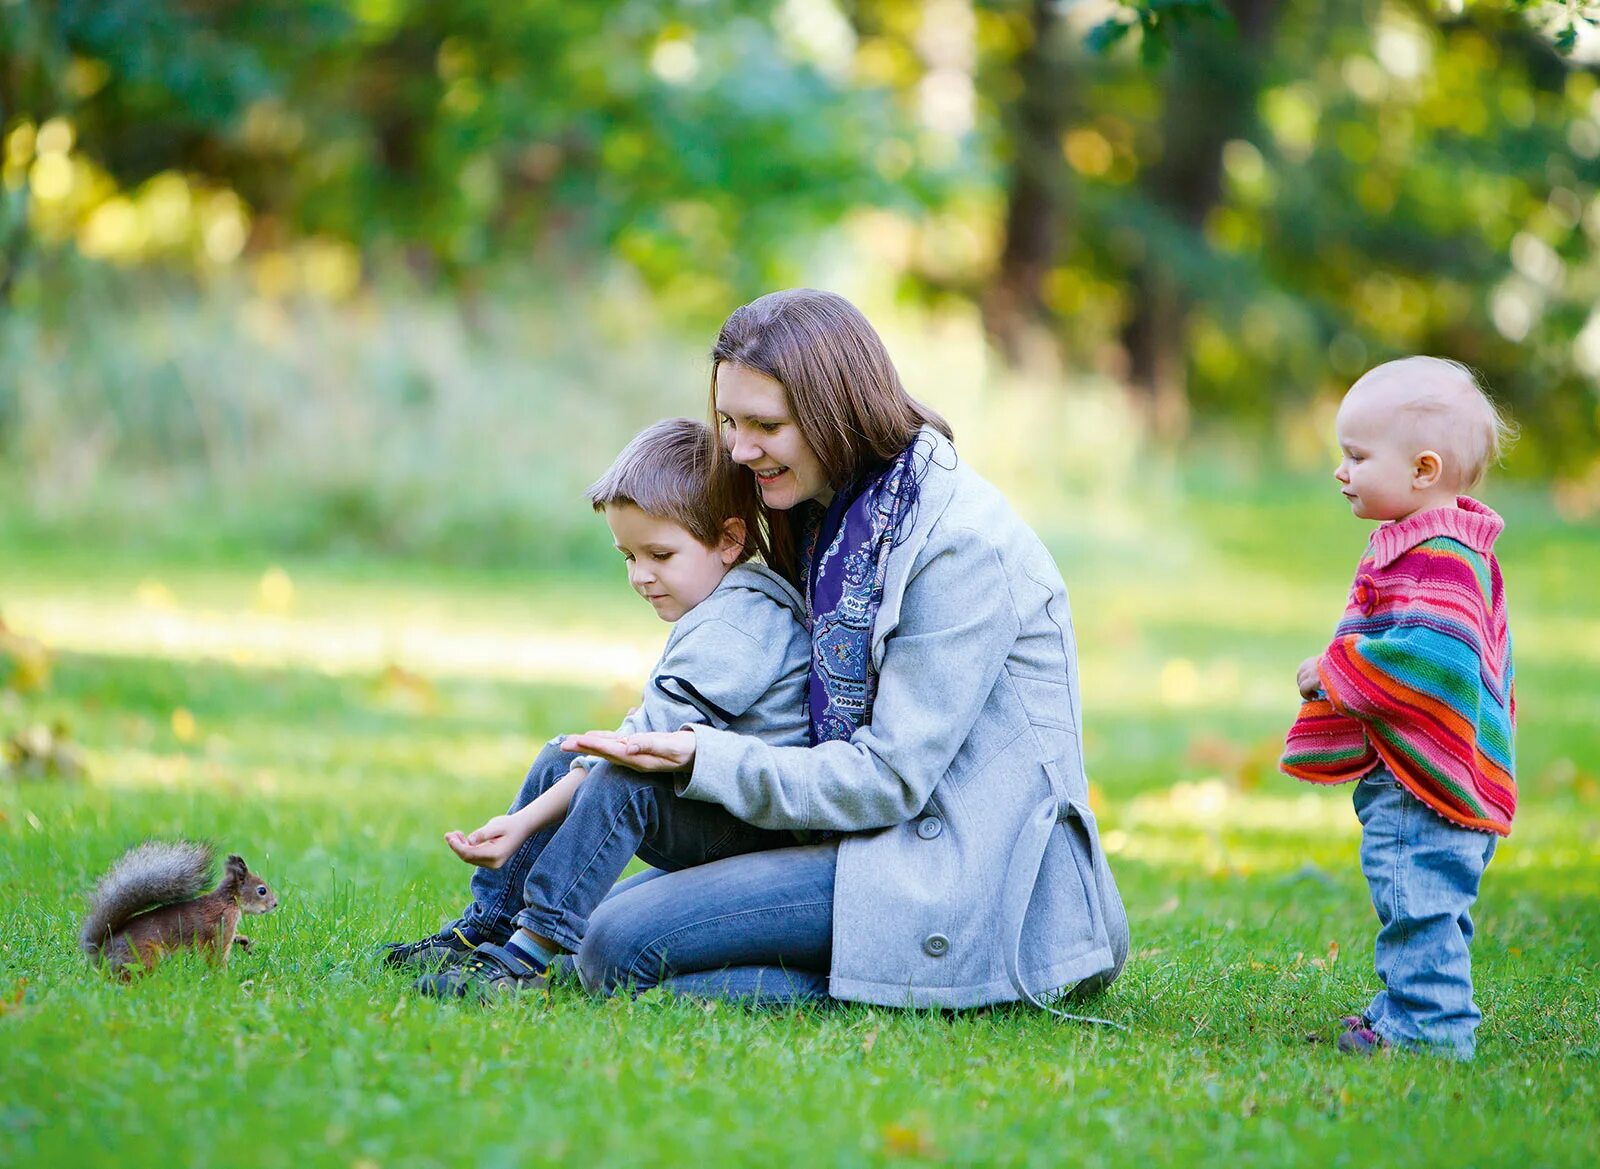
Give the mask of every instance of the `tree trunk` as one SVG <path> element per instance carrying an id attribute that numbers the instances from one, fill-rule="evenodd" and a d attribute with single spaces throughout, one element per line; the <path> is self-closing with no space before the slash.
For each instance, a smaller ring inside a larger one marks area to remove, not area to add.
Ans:
<path id="1" fill-rule="evenodd" d="M 1061 38 L 1061 15 L 1054 0 L 1034 0 L 1031 9 L 1032 40 L 1016 61 L 1020 92 L 1009 114 L 1014 155 L 1009 183 L 1004 242 L 996 275 L 983 304 L 985 326 L 1008 365 L 1023 365 L 1041 344 L 1050 346 L 1052 315 L 1044 300 L 1043 284 L 1053 265 L 1065 218 L 1067 195 L 1061 137 L 1070 103 L 1069 70 Z"/>
<path id="2" fill-rule="evenodd" d="M 1215 26 L 1193 26 L 1178 36 L 1171 61 L 1163 120 L 1161 161 L 1146 171 L 1140 187 L 1155 210 L 1198 238 L 1222 191 L 1222 150 L 1229 140 L 1248 136 L 1254 125 L 1256 100 L 1279 0 L 1226 0 L 1238 32 Z M 1162 266 L 1161 257 L 1147 254 L 1130 273 L 1131 314 L 1123 329 L 1130 389 L 1156 432 L 1170 438 L 1184 431 L 1188 421 L 1186 323 L 1192 294 Z"/>

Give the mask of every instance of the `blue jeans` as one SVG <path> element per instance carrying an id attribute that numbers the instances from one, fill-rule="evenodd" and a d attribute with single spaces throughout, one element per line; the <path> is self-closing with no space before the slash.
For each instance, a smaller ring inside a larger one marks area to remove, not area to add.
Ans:
<path id="1" fill-rule="evenodd" d="M 735 818 L 719 805 L 677 797 L 670 777 L 654 778 L 608 766 L 580 785 L 564 822 L 531 836 L 499 870 L 476 869 L 471 881 L 472 899 L 461 921 L 478 936 L 499 941 L 521 926 L 576 953 L 575 965 L 585 985 L 598 994 L 661 985 L 682 993 L 779 1001 L 826 997 L 826 973 L 830 965 L 834 845 L 795 848 L 791 834 L 757 828 Z M 576 756 L 547 744 L 530 769 L 510 810 L 522 808 L 566 774 Z M 654 868 L 618 885 L 613 884 L 635 854 Z"/>
<path id="2" fill-rule="evenodd" d="M 609 995 L 623 989 L 644 990 L 658 985 L 675 994 L 775 1004 L 827 1001 L 831 959 L 836 841 L 750 853 L 675 872 L 650 869 L 619 884 L 597 909 L 575 963 L 582 984 L 593 993 Z"/>
<path id="3" fill-rule="evenodd" d="M 1363 827 L 1361 859 L 1380 924 L 1375 953 L 1375 969 L 1384 986 L 1364 1013 L 1377 1033 L 1397 1046 L 1432 1049 L 1464 1059 L 1472 1058 L 1481 1013 L 1474 1002 L 1469 948 L 1474 929 L 1469 910 L 1478 894 L 1481 878 L 1498 842 L 1494 834 L 1461 827 L 1443 819 L 1398 784 L 1389 769 L 1380 767 L 1357 784 L 1353 804 Z"/>

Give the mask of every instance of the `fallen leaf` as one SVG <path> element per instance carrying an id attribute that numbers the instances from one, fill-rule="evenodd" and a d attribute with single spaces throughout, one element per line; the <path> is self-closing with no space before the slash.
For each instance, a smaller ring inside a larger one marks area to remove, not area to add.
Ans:
<path id="1" fill-rule="evenodd" d="M 145 578 L 137 587 L 135 595 L 140 604 L 148 608 L 169 611 L 176 608 L 175 597 L 171 590 L 161 581 L 151 578 Z"/>
<path id="2" fill-rule="evenodd" d="M 76 779 L 84 773 L 83 753 L 71 740 L 66 724 L 59 721 L 51 725 L 32 724 L 21 729 L 0 744 L 0 760 L 5 766 L 4 770 L 20 779 Z"/>
<path id="3" fill-rule="evenodd" d="M 938 1150 L 929 1137 L 919 1129 L 898 1123 L 890 1123 L 882 1128 L 881 1133 L 886 1155 L 894 1157 L 914 1157 L 929 1158 L 937 1155 Z"/>
<path id="4" fill-rule="evenodd" d="M 50 681 L 51 655 L 42 642 L 11 630 L 0 621 L 0 691 L 8 690 L 20 694 L 32 693 L 45 689 Z"/>
<path id="5" fill-rule="evenodd" d="M 263 575 L 258 583 L 256 600 L 258 608 L 265 612 L 279 615 L 286 614 L 292 606 L 295 591 L 292 580 L 284 570 L 276 566 L 272 566 Z"/>
<path id="6" fill-rule="evenodd" d="M 389 704 L 416 715 L 432 714 L 438 709 L 439 699 L 437 689 L 428 678 L 392 662 L 379 674 L 374 687 L 377 697 Z"/>
<path id="7" fill-rule="evenodd" d="M 24 1004 L 27 984 L 27 978 L 20 978 L 14 984 L 10 992 L 4 997 L 0 999 L 0 1017 L 20 1010 Z"/>

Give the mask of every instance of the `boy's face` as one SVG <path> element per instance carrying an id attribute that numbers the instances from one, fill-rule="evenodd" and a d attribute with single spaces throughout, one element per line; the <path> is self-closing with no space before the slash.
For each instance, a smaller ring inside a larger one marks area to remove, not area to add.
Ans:
<path id="1" fill-rule="evenodd" d="M 1383 387 L 1356 386 L 1345 398 L 1336 417 L 1336 432 L 1342 458 L 1334 474 L 1356 517 L 1370 520 L 1387 521 L 1402 519 L 1424 508 L 1431 501 L 1419 486 L 1419 454 L 1409 425 L 1399 417 Z"/>
<path id="2" fill-rule="evenodd" d="M 629 503 L 608 504 L 603 511 L 616 547 L 626 560 L 630 585 L 651 603 L 660 618 L 673 623 L 711 594 L 740 555 L 743 546 L 729 535 L 716 547 L 706 547 L 680 524 L 648 513 Z"/>

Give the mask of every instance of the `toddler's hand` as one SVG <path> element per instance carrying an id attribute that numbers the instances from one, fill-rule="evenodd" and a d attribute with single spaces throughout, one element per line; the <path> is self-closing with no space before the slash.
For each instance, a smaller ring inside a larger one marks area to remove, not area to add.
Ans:
<path id="1" fill-rule="evenodd" d="M 469 864 L 490 869 L 497 869 L 507 862 L 523 841 L 515 830 L 516 825 L 508 814 L 494 817 L 477 830 L 465 835 L 458 830 L 445 833 L 445 841 L 458 857 Z"/>
<path id="2" fill-rule="evenodd" d="M 1297 683 L 1301 696 L 1307 699 L 1315 698 L 1321 691 L 1321 685 L 1318 669 L 1319 658 L 1314 656 L 1306 659 L 1298 666 L 1297 677 Z"/>

